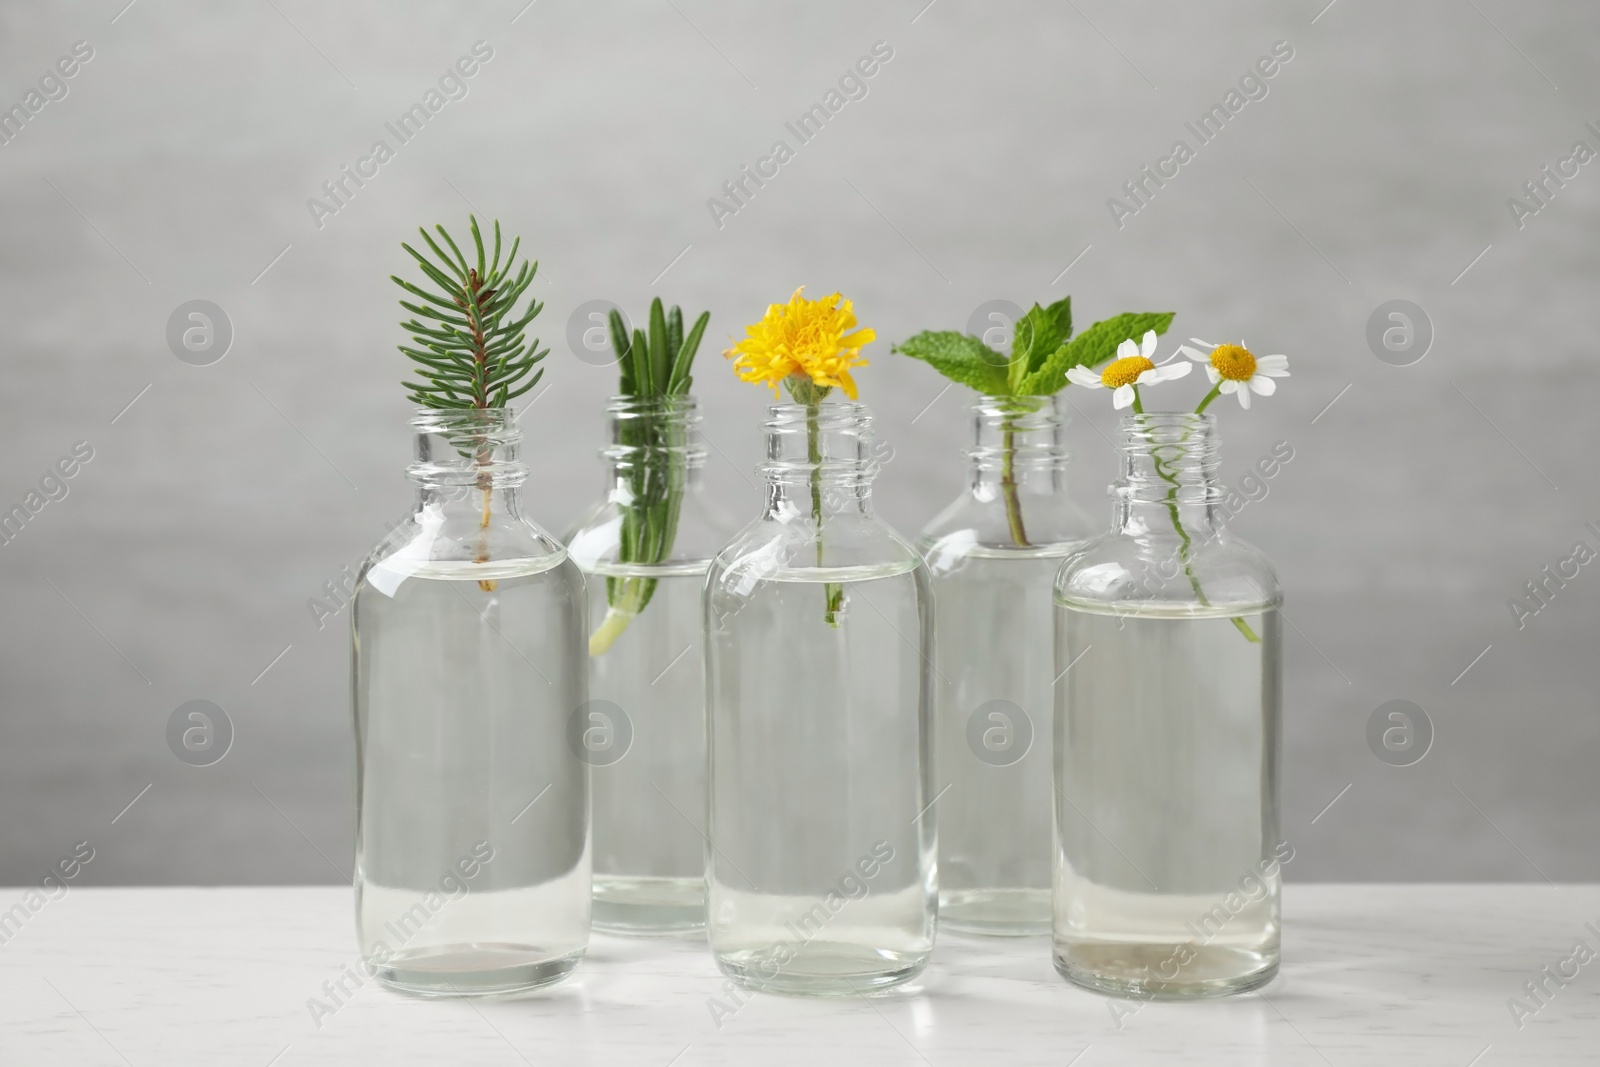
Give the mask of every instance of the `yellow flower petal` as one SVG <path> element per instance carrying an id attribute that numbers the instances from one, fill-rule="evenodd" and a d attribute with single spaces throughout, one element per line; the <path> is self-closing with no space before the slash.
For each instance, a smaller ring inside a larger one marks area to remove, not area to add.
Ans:
<path id="1" fill-rule="evenodd" d="M 842 388 L 852 400 L 856 397 L 855 383 L 849 374 L 850 367 L 867 365 L 860 355 L 861 348 L 875 340 L 875 331 L 869 328 L 858 329 L 851 302 L 834 293 L 818 301 L 805 300 L 802 287 L 796 290 L 787 304 L 770 304 L 762 320 L 746 327 L 746 336 L 723 353 L 734 361 L 735 370 L 742 380 L 767 383 L 776 390 L 779 382 L 792 375 L 805 376 L 818 386 Z"/>

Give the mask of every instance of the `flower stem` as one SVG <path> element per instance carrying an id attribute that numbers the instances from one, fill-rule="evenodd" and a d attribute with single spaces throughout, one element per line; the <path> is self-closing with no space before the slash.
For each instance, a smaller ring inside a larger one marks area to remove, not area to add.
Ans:
<path id="1" fill-rule="evenodd" d="M 806 400 L 807 418 L 807 438 L 808 460 L 811 466 L 810 482 L 812 506 L 812 516 L 816 527 L 815 531 L 817 563 L 820 570 L 823 563 L 823 541 L 822 537 L 823 509 L 821 485 L 822 472 L 819 434 L 820 398 L 813 395 Z M 836 628 L 840 625 L 839 614 L 843 606 L 844 593 L 842 583 L 825 583 L 825 607 L 824 618 L 827 624 Z"/>
<path id="2" fill-rule="evenodd" d="M 1195 410 L 1195 414 L 1203 414 L 1212 401 L 1220 395 L 1221 382 L 1219 381 L 1202 400 Z"/>
<path id="3" fill-rule="evenodd" d="M 1174 528 L 1180 539 L 1179 557 L 1194 594 L 1201 605 L 1209 607 L 1210 603 L 1193 569 L 1192 562 L 1192 541 L 1181 521 L 1177 498 L 1179 486 L 1176 475 L 1169 473 L 1160 456 L 1151 453 L 1155 471 L 1170 487 L 1164 502 Z M 1231 621 L 1246 639 L 1253 643 L 1261 643 L 1259 638 L 1243 617 L 1233 617 Z"/>
<path id="4" fill-rule="evenodd" d="M 1002 452 L 1001 485 L 1012 541 L 1019 546 L 1028 546 L 1014 470 L 1015 456 L 1015 429 L 1012 415 L 1008 413 L 1002 416 Z"/>

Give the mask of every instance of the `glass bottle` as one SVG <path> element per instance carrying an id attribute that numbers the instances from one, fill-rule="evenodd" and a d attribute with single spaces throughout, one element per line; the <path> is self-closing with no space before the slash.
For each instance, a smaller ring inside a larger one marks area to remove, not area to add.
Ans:
<path id="1" fill-rule="evenodd" d="M 1224 529 L 1214 416 L 1173 413 L 1126 415 L 1112 530 L 1068 556 L 1055 582 L 1056 639 L 1055 772 L 1054 962 L 1058 971 L 1074 983 L 1114 994 L 1172 998 L 1217 996 L 1256 988 L 1273 979 L 1279 964 L 1280 867 L 1293 853 L 1278 835 L 1281 702 L 1280 586 L 1265 556 Z"/>
<path id="2" fill-rule="evenodd" d="M 744 988 L 821 995 L 863 993 L 905 982 L 922 970 L 933 946 L 936 921 L 936 844 L 930 770 L 933 603 L 919 552 L 871 511 L 870 487 L 879 461 L 866 406 L 854 403 L 783 404 L 768 408 L 765 510 L 713 560 L 706 584 L 710 831 L 707 865 L 710 946 L 721 970 Z"/>
<path id="3" fill-rule="evenodd" d="M 1096 531 L 1066 493 L 1063 414 L 1057 397 L 979 397 L 970 405 L 973 428 L 968 489 L 925 527 L 918 542 L 928 564 L 937 603 L 936 760 L 939 818 L 940 924 L 966 932 L 1006 935 L 1043 934 L 1050 931 L 1053 685 L 1052 584 L 1063 557 Z"/>
<path id="4" fill-rule="evenodd" d="M 569 551 L 587 576 L 590 626 L 588 668 L 591 699 L 582 740 L 591 771 L 594 856 L 594 921 L 597 928 L 620 933 L 661 933 L 702 928 L 705 922 L 705 701 L 702 596 L 708 563 L 732 529 L 708 504 L 701 476 L 706 454 L 696 431 L 700 418 L 692 396 L 614 397 L 610 403 L 611 443 L 602 453 L 609 466 L 607 497 L 579 522 L 568 540 Z"/>
<path id="5" fill-rule="evenodd" d="M 359 942 L 366 970 L 390 988 L 423 995 L 496 995 L 527 991 L 558 980 L 576 968 L 586 949 L 590 924 L 590 868 L 586 766 L 568 746 L 569 725 L 585 700 L 583 577 L 562 546 L 522 514 L 519 493 L 528 470 L 517 458 L 518 431 L 509 409 L 419 410 L 414 414 L 415 458 L 406 473 L 417 488 L 415 513 L 379 544 L 361 567 L 353 609 L 353 691 L 357 760 L 356 911 Z"/>

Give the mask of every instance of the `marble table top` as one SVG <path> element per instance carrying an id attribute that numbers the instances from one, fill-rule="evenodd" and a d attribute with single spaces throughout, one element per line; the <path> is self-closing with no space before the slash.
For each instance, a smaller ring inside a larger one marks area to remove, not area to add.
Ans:
<path id="1" fill-rule="evenodd" d="M 314 1064 L 636 1064 L 645 1067 L 693 1067 L 704 1064 L 1004 1064 L 1100 1067 L 1128 1064 L 1443 1065 L 1600 1064 L 1600 887 L 1532 885 L 1289 885 L 1285 892 L 1284 970 L 1264 991 L 1222 1001 L 1177 1004 L 1116 1001 L 1071 987 L 1053 972 L 1047 938 L 985 939 L 942 933 L 932 964 L 915 983 L 881 996 L 836 1002 L 752 995 L 730 1016 L 711 1007 L 726 1000 L 721 977 L 698 938 L 628 939 L 597 935 L 575 977 L 534 997 L 509 1001 L 421 1001 L 364 983 L 328 1013 L 310 1006 L 356 960 L 350 889 L 329 887 L 76 888 L 30 912 L 4 912 L 25 890 L 0 889 L 0 1065 L 233 1065 L 285 1067 Z"/>

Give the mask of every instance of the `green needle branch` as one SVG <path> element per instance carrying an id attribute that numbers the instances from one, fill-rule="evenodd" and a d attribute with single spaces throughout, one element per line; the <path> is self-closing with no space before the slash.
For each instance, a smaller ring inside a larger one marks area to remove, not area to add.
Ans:
<path id="1" fill-rule="evenodd" d="M 419 264 L 432 290 L 393 275 L 391 279 L 420 303 L 402 299 L 399 304 L 413 316 L 401 325 L 411 336 L 412 344 L 397 346 L 413 363 L 414 379 L 402 382 L 411 401 L 419 406 L 443 410 L 498 409 L 534 388 L 544 371 L 535 367 L 549 351 L 539 349 L 539 340 L 526 341 L 526 329 L 544 305 L 531 297 L 521 314 L 514 308 L 537 274 L 537 263 L 515 263 L 521 239 L 514 239 L 502 262 L 502 235 L 498 219 L 494 224 L 492 257 L 488 254 L 475 216 L 468 216 L 475 257 L 470 261 L 441 224 L 434 227 L 444 247 L 424 229 L 418 229 L 432 256 L 403 243 L 402 248 Z M 477 482 L 483 498 L 480 542 L 475 562 L 487 562 L 492 485 L 490 448 L 463 440 L 454 444 L 477 461 L 480 471 Z M 483 591 L 493 591 L 496 583 L 491 579 L 478 582 Z"/>

